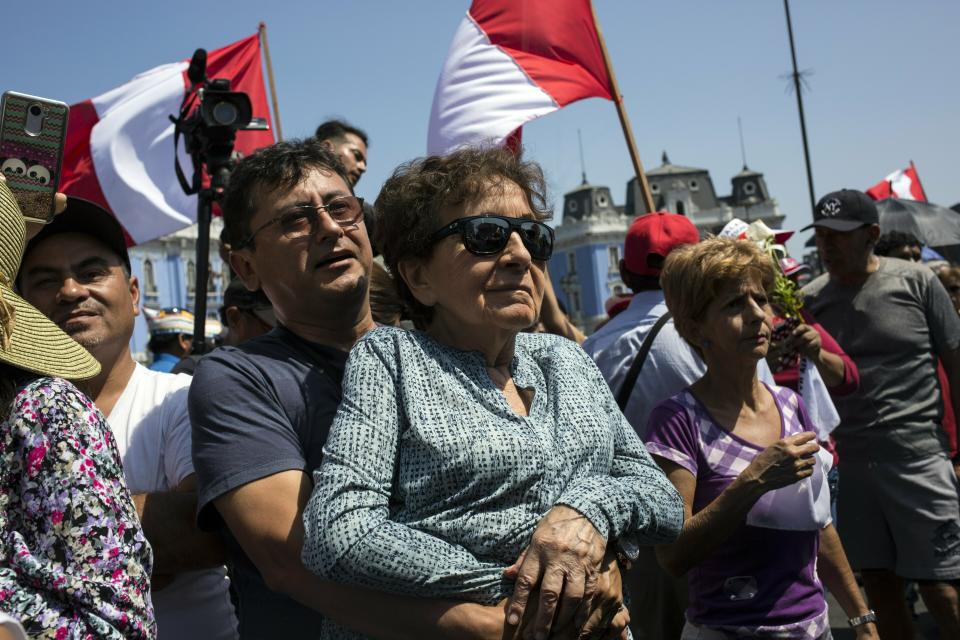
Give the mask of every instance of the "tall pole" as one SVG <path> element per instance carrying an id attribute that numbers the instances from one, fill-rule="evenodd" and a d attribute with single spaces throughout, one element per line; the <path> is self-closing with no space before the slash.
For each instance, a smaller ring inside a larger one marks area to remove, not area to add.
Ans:
<path id="1" fill-rule="evenodd" d="M 650 213 L 656 211 L 649 185 L 643 168 L 623 101 L 601 29 L 591 2 L 591 9 L 594 23 L 609 80 L 609 87 L 613 97 L 641 192 L 641 196 L 644 207 L 644 213 Z"/>
<path id="2" fill-rule="evenodd" d="M 929 201 L 926 194 L 921 182 L 917 171 L 913 161 L 910 159 L 910 167 L 913 171 L 914 176 L 915 176 L 922 195 L 925 202 Z"/>
<path id="3" fill-rule="evenodd" d="M 811 210 L 812 216 L 816 205 L 815 191 L 813 183 L 812 173 L 802 97 L 801 86 L 801 77 L 797 65 L 797 61 L 791 19 L 788 0 L 784 0 L 784 3 L 792 61 L 793 71 L 792 76 L 796 93 L 806 169 Z"/>
<path id="4" fill-rule="evenodd" d="M 266 26 L 265 22 L 260 22 L 258 28 L 259 38 L 264 50 L 265 59 L 272 104 L 274 119 L 273 124 L 277 133 L 277 141 L 283 141 L 283 137 L 274 78 L 271 59 L 267 39 Z"/>
<path id="5" fill-rule="evenodd" d="M 743 169 L 746 170 L 747 168 L 747 164 L 745 152 L 745 148 L 743 134 L 742 129 L 741 118 L 738 114 L 737 120 L 740 145 L 743 165 Z"/>
<path id="6" fill-rule="evenodd" d="M 578 134 L 578 139 L 580 159 L 582 175 L 582 184 L 584 185 L 588 184 L 585 169 L 585 165 L 582 142 L 581 130 L 578 128 L 577 132 Z"/>

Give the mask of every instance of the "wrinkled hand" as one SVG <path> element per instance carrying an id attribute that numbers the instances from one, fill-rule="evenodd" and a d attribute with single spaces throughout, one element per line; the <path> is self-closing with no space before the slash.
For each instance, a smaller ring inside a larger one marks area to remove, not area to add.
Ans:
<path id="1" fill-rule="evenodd" d="M 787 486 L 812 475 L 816 462 L 815 454 L 821 447 L 815 442 L 816 434 L 812 432 L 804 432 L 783 439 L 771 445 L 762 451 L 741 474 L 744 481 L 755 483 L 765 492 Z"/>
<path id="2" fill-rule="evenodd" d="M 804 356 L 812 360 L 816 360 L 820 354 L 822 346 L 822 339 L 818 331 L 810 325 L 806 324 L 799 324 L 793 331 L 787 340 L 785 341 L 790 350 L 795 350 Z"/>
<path id="3" fill-rule="evenodd" d="M 539 587 L 540 591 L 536 615 L 532 626 L 528 626 L 522 637 L 533 637 L 539 640 L 547 638 L 553 625 L 561 630 L 571 624 L 578 629 L 586 622 L 590 610 L 580 608 L 581 601 L 592 599 L 596 592 L 601 563 L 606 552 L 606 541 L 587 518 L 569 507 L 559 505 L 552 508 L 539 523 L 528 548 L 515 563 L 505 571 L 506 577 L 516 579 L 515 590 L 507 606 L 507 623 L 514 627 L 522 620 L 533 590 Z"/>
<path id="4" fill-rule="evenodd" d="M 855 628 L 855 634 L 856 640 L 877 640 L 880 638 L 877 626 L 873 623 L 868 623 Z"/>
<path id="5" fill-rule="evenodd" d="M 622 577 L 615 552 L 609 550 L 603 559 L 597 585 L 597 593 L 589 604 L 589 616 L 579 635 L 570 636 L 582 640 L 602 640 L 626 637 L 625 633 L 630 621 L 629 613 L 624 605 Z M 559 637 L 556 632 L 553 637 Z"/>

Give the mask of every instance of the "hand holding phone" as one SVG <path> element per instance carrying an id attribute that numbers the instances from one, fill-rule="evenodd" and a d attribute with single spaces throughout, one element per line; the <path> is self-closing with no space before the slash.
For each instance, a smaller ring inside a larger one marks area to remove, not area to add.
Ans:
<path id="1" fill-rule="evenodd" d="M 46 224 L 43 222 L 34 220 L 29 218 L 25 218 L 25 242 L 27 243 L 43 229 Z M 67 197 L 64 193 L 57 192 L 55 195 L 55 212 L 54 217 L 65 211 L 68 203 Z M 6 184 L 6 179 L 0 171 L 0 183 Z"/>
<path id="2" fill-rule="evenodd" d="M 0 170 L 17 200 L 24 218 L 31 222 L 47 223 L 54 217 L 57 207 L 56 188 L 59 181 L 69 108 L 65 103 L 9 91 L 3 94 L 0 119 Z"/>

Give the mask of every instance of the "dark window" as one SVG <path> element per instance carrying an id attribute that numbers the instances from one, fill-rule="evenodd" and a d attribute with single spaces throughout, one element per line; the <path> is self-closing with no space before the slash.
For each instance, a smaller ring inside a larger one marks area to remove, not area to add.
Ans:
<path id="1" fill-rule="evenodd" d="M 145 259 L 143 263 L 144 283 L 145 291 L 151 293 L 156 291 L 156 287 L 154 269 L 151 259 Z"/>

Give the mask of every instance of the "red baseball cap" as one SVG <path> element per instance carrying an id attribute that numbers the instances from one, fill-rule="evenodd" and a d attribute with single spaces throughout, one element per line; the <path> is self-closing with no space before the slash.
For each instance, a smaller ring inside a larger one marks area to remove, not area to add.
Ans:
<path id="1" fill-rule="evenodd" d="M 676 247 L 688 244 L 697 244 L 700 240 L 699 232 L 690 220 L 685 216 L 668 212 L 657 212 L 642 215 L 636 218 L 627 231 L 624 247 L 624 259 L 627 269 L 634 274 L 656 276 L 660 274 L 663 259 Z"/>

